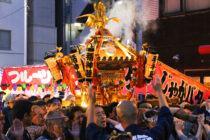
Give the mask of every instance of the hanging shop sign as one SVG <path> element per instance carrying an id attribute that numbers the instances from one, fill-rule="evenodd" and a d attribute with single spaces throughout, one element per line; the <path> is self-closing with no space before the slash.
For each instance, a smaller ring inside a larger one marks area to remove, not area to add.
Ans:
<path id="1" fill-rule="evenodd" d="M 52 76 L 47 66 L 43 65 L 35 66 L 20 67 L 16 67 L 4 68 L 3 71 L 3 75 L 1 84 L 9 84 L 14 85 L 23 84 L 50 84 L 52 81 Z"/>
<path id="2" fill-rule="evenodd" d="M 1 89 L 3 90 L 7 90 L 7 89 L 11 91 L 11 90 L 16 91 L 23 91 L 26 93 L 32 94 L 33 91 L 35 94 L 40 93 L 45 93 L 52 91 L 52 88 L 54 88 L 54 91 L 62 91 L 67 89 L 68 88 L 65 82 L 63 82 L 60 84 L 56 84 L 52 87 L 53 84 L 52 83 L 53 78 L 50 71 L 46 65 L 39 65 L 35 66 L 31 66 L 17 67 L 12 67 L 4 68 L 3 71 L 2 79 L 1 84 Z M 72 87 L 76 87 L 77 83 L 77 78 L 76 73 L 74 69 L 68 69 L 67 72 L 71 78 L 72 83 L 71 85 Z"/>

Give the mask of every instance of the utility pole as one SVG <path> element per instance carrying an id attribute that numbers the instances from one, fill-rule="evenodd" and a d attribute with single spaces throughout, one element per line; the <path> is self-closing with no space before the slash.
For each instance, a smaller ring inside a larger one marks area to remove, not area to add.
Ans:
<path id="1" fill-rule="evenodd" d="M 140 23 L 136 22 L 136 51 L 138 55 L 141 49 L 143 37 L 142 32 L 142 26 L 138 24 Z M 140 10 L 138 12 L 141 14 L 137 16 L 140 16 L 135 18 L 140 18 L 142 20 L 143 17 L 142 12 L 142 0 L 139 0 L 139 5 L 137 10 Z"/>
<path id="2" fill-rule="evenodd" d="M 27 0 L 24 0 L 24 65 L 27 65 L 27 9 L 28 5 L 27 4 Z"/>
<path id="3" fill-rule="evenodd" d="M 70 34 L 69 43 L 67 47 L 67 51 L 69 54 L 70 48 L 70 47 L 72 44 L 72 0 L 70 0 L 70 6 L 69 4 L 70 11 L 69 9 L 70 13 L 69 12 L 70 16 Z"/>

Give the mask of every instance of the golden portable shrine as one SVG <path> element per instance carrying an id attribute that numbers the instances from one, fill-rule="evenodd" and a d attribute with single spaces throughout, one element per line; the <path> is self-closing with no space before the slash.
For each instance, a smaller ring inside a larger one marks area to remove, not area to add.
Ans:
<path id="1" fill-rule="evenodd" d="M 158 54 L 151 53 L 147 49 L 147 44 L 144 44 L 142 50 L 139 55 L 136 52 L 131 46 L 126 46 L 122 44 L 118 38 L 113 37 L 109 30 L 105 28 L 108 21 L 113 20 L 119 23 L 119 20 L 115 17 L 109 19 L 105 14 L 105 7 L 102 2 L 97 3 L 99 4 L 94 4 L 95 15 L 91 14 L 84 15 L 77 18 L 89 17 L 85 25 L 96 30 L 95 35 L 91 36 L 87 42 L 83 45 L 75 45 L 70 47 L 70 53 L 68 56 L 64 56 L 61 52 L 61 48 L 57 47 L 57 54 L 48 54 L 45 58 L 45 62 L 50 70 L 55 82 L 59 83 L 62 82 L 66 83 L 70 87 L 72 94 L 74 94 L 76 98 L 76 104 L 80 104 L 83 105 L 87 103 L 87 92 L 88 86 L 90 82 L 95 86 L 95 90 L 98 104 L 107 104 L 114 101 L 120 101 L 124 99 L 130 99 L 134 97 L 133 92 L 133 88 L 134 86 L 139 88 L 145 86 L 146 82 L 145 79 L 150 80 L 153 78 L 154 73 L 158 57 Z M 67 71 L 67 67 L 74 68 L 77 76 L 78 81 L 82 83 L 80 89 L 81 95 L 79 96 L 75 93 L 75 89 L 72 85 L 71 75 L 69 75 Z M 131 75 L 130 84 L 130 91 L 124 96 L 121 91 L 124 85 L 125 79 L 125 71 L 126 67 L 132 71 Z M 80 50 L 85 47 L 86 51 L 82 54 Z"/>

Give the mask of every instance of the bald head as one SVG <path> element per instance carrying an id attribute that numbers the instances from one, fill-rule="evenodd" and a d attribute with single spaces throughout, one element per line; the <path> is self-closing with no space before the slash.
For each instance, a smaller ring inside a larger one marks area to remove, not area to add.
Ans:
<path id="1" fill-rule="evenodd" d="M 120 102 L 116 109 L 117 113 L 117 114 L 119 118 L 122 123 L 130 124 L 134 124 L 137 120 L 137 109 L 135 105 L 130 101 L 126 100 L 125 100 L 121 102 Z"/>

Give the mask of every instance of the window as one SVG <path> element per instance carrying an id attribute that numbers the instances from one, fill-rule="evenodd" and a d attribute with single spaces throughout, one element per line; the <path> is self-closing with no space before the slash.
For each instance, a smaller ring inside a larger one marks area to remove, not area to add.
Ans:
<path id="1" fill-rule="evenodd" d="M 210 87 L 210 76 L 205 76 L 204 79 L 204 85 L 208 87 L 209 89 Z"/>
<path id="2" fill-rule="evenodd" d="M 206 9 L 210 8 L 210 0 L 186 0 L 186 11 L 193 11 L 202 9 Z"/>
<path id="3" fill-rule="evenodd" d="M 163 0 L 163 3 L 161 3 L 162 8 L 161 10 L 163 14 L 164 15 L 173 14 L 177 14 L 181 13 L 190 12 L 201 10 L 210 9 L 210 0 Z"/>
<path id="4" fill-rule="evenodd" d="M 0 0 L 0 2 L 11 3 L 11 0 Z"/>
<path id="5" fill-rule="evenodd" d="M 0 30 L 0 50 L 11 50 L 11 32 L 10 31 Z"/>
<path id="6" fill-rule="evenodd" d="M 165 4 L 164 13 L 172 13 L 181 11 L 181 6 L 180 8 L 181 3 L 180 0 L 165 0 Z"/>

